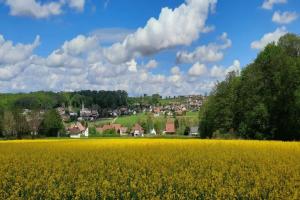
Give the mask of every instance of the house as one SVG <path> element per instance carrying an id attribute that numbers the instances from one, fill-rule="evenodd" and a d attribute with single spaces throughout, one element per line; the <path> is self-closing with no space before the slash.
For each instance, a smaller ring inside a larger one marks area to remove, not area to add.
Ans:
<path id="1" fill-rule="evenodd" d="M 132 135 L 136 137 L 137 136 L 142 136 L 143 138 L 144 134 L 144 130 L 137 122 L 132 129 Z"/>
<path id="2" fill-rule="evenodd" d="M 67 130 L 70 135 L 71 138 L 80 138 L 81 136 L 88 137 L 89 135 L 89 129 L 85 127 L 79 122 L 76 123 L 71 125 Z"/>
<path id="3" fill-rule="evenodd" d="M 101 128 L 97 128 L 95 129 L 99 132 L 103 132 L 109 130 L 115 130 L 115 132 L 121 134 L 119 135 L 123 136 L 127 135 L 128 129 L 127 127 L 122 127 L 122 125 L 120 124 L 107 124 L 105 125 Z"/>
<path id="4" fill-rule="evenodd" d="M 190 130 L 190 135 L 193 136 L 198 136 L 199 135 L 198 130 L 199 130 L 197 126 L 193 127 L 191 127 Z"/>
<path id="5" fill-rule="evenodd" d="M 167 134 L 175 134 L 176 130 L 175 128 L 175 124 L 174 121 L 168 121 L 166 124 L 165 130 L 164 133 Z"/>
<path id="6" fill-rule="evenodd" d="M 128 134 L 128 128 L 126 127 L 121 127 L 119 131 L 121 137 L 122 136 L 127 136 Z"/>
<path id="7" fill-rule="evenodd" d="M 95 129 L 99 132 L 103 132 L 109 130 L 113 130 L 113 129 L 117 132 L 119 130 L 117 126 L 115 126 L 112 124 L 106 124 L 105 126 L 104 124 L 102 128 L 97 128 Z"/>

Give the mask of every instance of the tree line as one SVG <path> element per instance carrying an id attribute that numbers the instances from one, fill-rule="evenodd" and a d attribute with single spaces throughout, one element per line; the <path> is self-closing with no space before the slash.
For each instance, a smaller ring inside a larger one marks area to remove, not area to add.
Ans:
<path id="1" fill-rule="evenodd" d="M 201 110 L 199 127 L 201 137 L 206 138 L 211 138 L 219 135 L 255 139 L 295 140 L 300 140 L 300 37 L 293 34 L 287 34 L 281 37 L 277 43 L 272 43 L 266 46 L 264 50 L 260 52 L 254 62 L 250 64 L 242 70 L 240 75 L 234 72 L 229 73 L 224 81 L 217 83 Z"/>
<path id="2" fill-rule="evenodd" d="M 80 108 L 83 103 L 87 107 L 95 107 L 96 109 L 103 108 L 114 108 L 128 105 L 128 95 L 126 91 L 97 91 L 83 90 L 85 91 L 65 92 L 50 92 L 41 91 L 28 93 L 8 94 L 0 94 L 0 108 L 5 109 L 31 109 L 33 110 L 42 109 L 46 110 L 63 106 L 71 106 L 76 108 Z"/>
<path id="3" fill-rule="evenodd" d="M 38 137 L 54 137 L 61 136 L 65 135 L 65 130 L 63 122 L 58 112 L 54 109 L 50 109 L 45 112 L 37 110 L 32 110 L 28 113 L 24 113 L 22 110 L 16 109 L 10 110 L 4 109 L 6 110 L 0 109 L 0 137 L 3 137 L 9 139 L 17 138 L 20 139 L 25 137 L 29 137 L 33 138 Z"/>

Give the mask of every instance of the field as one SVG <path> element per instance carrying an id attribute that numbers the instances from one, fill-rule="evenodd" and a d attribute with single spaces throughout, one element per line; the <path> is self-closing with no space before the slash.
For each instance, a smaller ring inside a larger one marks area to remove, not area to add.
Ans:
<path id="1" fill-rule="evenodd" d="M 130 127 L 134 126 L 134 124 L 139 122 L 140 121 L 145 120 L 147 119 L 147 115 L 143 113 L 140 113 L 136 115 L 124 116 L 118 117 L 115 122 L 115 123 L 120 124 L 123 126 Z"/>
<path id="2" fill-rule="evenodd" d="M 0 199 L 135 199 L 300 199 L 300 143 L 294 142 L 235 141 L 183 139 L 84 139 L 82 140 L 70 140 L 0 141 Z"/>
<path id="3" fill-rule="evenodd" d="M 115 123 L 122 124 L 122 125 L 127 127 L 131 127 L 136 123 L 142 122 L 143 121 L 147 122 L 147 114 L 143 113 L 140 113 L 136 115 L 126 116 L 122 116 L 117 118 L 115 122 Z M 182 123 L 182 127 L 184 123 L 185 124 L 191 126 L 198 126 L 198 112 L 186 112 L 188 113 L 184 116 L 177 116 L 177 119 L 179 120 L 180 126 Z M 159 117 L 152 117 L 153 121 L 158 121 L 162 123 L 163 123 L 163 127 L 161 128 L 164 128 L 164 124 L 165 124 L 166 120 L 165 116 L 161 114 Z"/>

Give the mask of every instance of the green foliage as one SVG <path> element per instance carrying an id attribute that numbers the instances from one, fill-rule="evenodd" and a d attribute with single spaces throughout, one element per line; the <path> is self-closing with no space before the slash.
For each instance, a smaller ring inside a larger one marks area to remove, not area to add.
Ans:
<path id="1" fill-rule="evenodd" d="M 30 109 L 50 109 L 55 108 L 61 106 L 66 106 L 71 105 L 77 108 L 81 107 L 83 102 L 87 107 L 91 107 L 96 104 L 102 108 L 111 108 L 123 106 L 127 105 L 127 100 L 128 96 L 125 91 L 92 91 L 86 90 L 88 91 L 66 92 L 55 93 L 53 92 L 42 92 L 44 91 L 28 93 L 8 94 L 0 94 L 0 106 L 9 109 L 16 109 L 14 108 L 23 109 L 25 108 Z"/>
<path id="2" fill-rule="evenodd" d="M 259 139 L 271 139 L 289 140 L 300 139 L 300 63 L 300 37 L 290 34 L 288 34 L 279 39 L 278 45 L 270 44 L 257 56 L 256 60 L 242 71 L 241 76 L 232 73 L 227 76 L 225 80 L 217 84 L 210 97 L 203 107 L 200 112 L 200 129 L 201 137 L 212 137 L 214 132 L 217 131 L 221 134 L 226 134 L 231 130 L 246 138 Z"/>
<path id="3" fill-rule="evenodd" d="M 184 131 L 184 135 L 187 135 L 185 136 L 189 135 L 190 131 L 190 127 L 188 126 L 186 126 Z"/>
<path id="4" fill-rule="evenodd" d="M 92 136 L 98 136 L 98 135 L 97 131 L 95 127 L 89 127 L 89 135 Z"/>
<path id="5" fill-rule="evenodd" d="M 110 129 L 106 130 L 102 132 L 102 136 L 108 136 L 112 137 L 119 136 L 119 135 L 116 131 L 115 129 Z"/>
<path id="6" fill-rule="evenodd" d="M 5 110 L 3 114 L 2 132 L 3 136 L 7 137 L 5 138 L 14 137 L 16 135 L 16 131 L 15 127 L 16 123 L 12 112 L 7 110 Z"/>
<path id="7" fill-rule="evenodd" d="M 64 126 L 61 118 L 59 114 L 55 109 L 51 109 L 45 113 L 44 118 L 40 126 L 39 131 L 40 134 L 50 137 L 55 137 L 64 132 Z"/>
<path id="8" fill-rule="evenodd" d="M 19 139 L 23 137 L 22 136 L 31 134 L 30 133 L 30 128 L 26 118 L 25 115 L 22 114 L 21 110 L 17 110 L 19 109 L 13 111 L 13 115 L 15 123 L 14 126 L 15 124 L 14 130 L 15 128 L 17 138 Z"/>

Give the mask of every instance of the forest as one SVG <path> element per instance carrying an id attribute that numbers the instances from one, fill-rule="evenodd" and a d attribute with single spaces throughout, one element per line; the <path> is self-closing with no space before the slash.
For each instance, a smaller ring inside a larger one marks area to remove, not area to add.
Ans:
<path id="1" fill-rule="evenodd" d="M 87 107 L 92 107 L 94 104 L 102 108 L 114 108 L 127 105 L 128 95 L 126 91 L 101 91 L 81 90 L 83 91 L 65 92 L 59 92 L 41 91 L 28 93 L 8 94 L 0 94 L 0 109 L 48 109 L 55 108 L 61 106 L 71 106 L 77 108 L 81 107 L 83 102 Z"/>
<path id="2" fill-rule="evenodd" d="M 300 37 L 293 34 L 287 34 L 279 39 L 278 43 L 271 43 L 261 52 L 258 55 L 254 62 L 245 67 L 240 74 L 232 72 L 228 74 L 225 80 L 216 84 L 208 99 L 201 110 L 200 117 L 200 123 L 199 125 L 201 137 L 206 138 L 210 138 L 222 135 L 225 137 L 237 137 L 251 139 L 297 140 L 300 140 Z"/>

